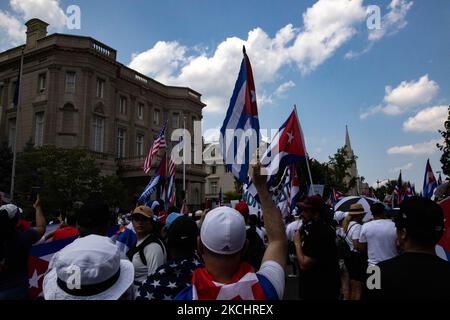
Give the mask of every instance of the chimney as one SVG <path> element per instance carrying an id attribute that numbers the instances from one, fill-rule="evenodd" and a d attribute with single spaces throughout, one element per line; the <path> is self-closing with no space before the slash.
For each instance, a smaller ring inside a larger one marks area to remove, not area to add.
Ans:
<path id="1" fill-rule="evenodd" d="M 32 49 L 36 47 L 37 46 L 37 42 L 38 40 L 47 36 L 47 28 L 48 24 L 40 19 L 34 18 L 25 23 L 26 27 L 27 25 L 27 30 L 26 35 L 27 33 L 26 42 L 26 49 Z"/>

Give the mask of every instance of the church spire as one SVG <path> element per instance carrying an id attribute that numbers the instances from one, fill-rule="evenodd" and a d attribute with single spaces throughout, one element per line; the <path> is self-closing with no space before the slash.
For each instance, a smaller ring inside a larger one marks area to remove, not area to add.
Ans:
<path id="1" fill-rule="evenodd" d="M 349 150 L 347 151 L 352 151 L 350 140 L 348 129 L 348 127 L 346 124 L 346 132 L 345 143 L 345 147 Z"/>

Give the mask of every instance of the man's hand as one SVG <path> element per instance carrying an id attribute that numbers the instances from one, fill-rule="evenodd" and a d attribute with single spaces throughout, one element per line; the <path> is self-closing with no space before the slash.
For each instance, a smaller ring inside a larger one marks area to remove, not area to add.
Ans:
<path id="1" fill-rule="evenodd" d="M 294 234 L 293 241 L 296 247 L 297 246 L 301 246 L 302 239 L 302 235 L 300 230 L 296 230 Z"/>
<path id="2" fill-rule="evenodd" d="M 255 186 L 258 191 L 263 188 L 266 189 L 267 178 L 263 175 L 261 175 L 261 164 L 259 161 L 254 165 L 252 166 L 253 168 L 252 180 Z"/>
<path id="3" fill-rule="evenodd" d="M 36 198 L 36 200 L 34 204 L 33 203 L 33 207 L 37 210 L 39 208 L 41 208 L 41 203 L 39 195 L 39 193 Z"/>

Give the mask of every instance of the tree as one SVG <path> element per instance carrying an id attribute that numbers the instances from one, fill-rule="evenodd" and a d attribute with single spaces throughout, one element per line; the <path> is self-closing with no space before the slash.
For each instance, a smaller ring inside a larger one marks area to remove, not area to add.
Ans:
<path id="1" fill-rule="evenodd" d="M 355 187 L 357 182 L 357 177 L 351 177 L 349 170 L 356 162 L 357 157 L 353 155 L 354 156 L 349 157 L 345 147 L 341 147 L 343 148 L 339 148 L 333 157 L 329 157 L 329 163 L 330 173 L 328 176 L 327 181 L 330 187 L 336 190 L 344 193 L 348 193 L 351 189 Z"/>
<path id="2" fill-rule="evenodd" d="M 443 144 L 437 144 L 438 149 L 443 152 L 443 153 L 440 160 L 442 164 L 442 170 L 445 175 L 450 176 L 450 105 L 448 108 L 448 113 L 449 111 L 448 117 L 444 124 L 445 130 L 439 130 L 439 132 L 442 136 L 444 140 Z"/>
<path id="3" fill-rule="evenodd" d="M 101 192 L 101 185 L 100 172 L 95 163 L 95 159 L 85 150 L 77 148 L 73 149 L 63 149 L 52 146 L 44 146 L 40 148 L 19 154 L 17 158 L 16 177 L 16 186 L 15 193 L 18 204 L 25 208 L 30 208 L 31 204 L 29 198 L 29 194 L 32 187 L 36 186 L 40 187 L 40 195 L 42 200 L 43 208 L 47 215 L 56 211 L 65 211 L 72 207 L 73 201 L 85 201 L 94 193 Z"/>
<path id="4" fill-rule="evenodd" d="M 1 191 L 9 193 L 10 189 L 11 179 L 11 175 L 13 158 L 13 154 L 10 147 L 9 147 L 7 142 L 4 142 L 0 144 L 0 177 L 2 177 L 0 180 L 0 191 Z"/>

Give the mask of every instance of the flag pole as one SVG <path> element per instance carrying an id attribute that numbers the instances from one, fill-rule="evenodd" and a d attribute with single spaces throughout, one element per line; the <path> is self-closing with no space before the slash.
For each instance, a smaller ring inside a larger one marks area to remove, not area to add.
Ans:
<path id="1" fill-rule="evenodd" d="M 14 137 L 13 154 L 13 160 L 11 177 L 10 194 L 10 199 L 12 203 L 14 199 L 15 177 L 16 164 L 17 154 L 17 144 L 18 134 L 20 126 L 20 114 L 21 90 L 20 90 L 22 79 L 23 72 L 24 54 L 24 48 L 22 48 L 21 55 L 19 75 L 18 84 L 18 94 L 16 110 L 16 121 Z"/>
<path id="2" fill-rule="evenodd" d="M 306 164 L 309 177 L 311 186 L 312 189 L 313 183 L 310 167 L 309 164 L 309 154 L 306 152 Z M 293 108 L 295 112 L 295 114 L 297 118 L 297 122 L 299 123 L 300 129 L 301 130 L 300 122 L 299 122 L 296 105 L 294 104 Z M 302 133 L 303 145 L 306 151 L 306 147 L 306 146 L 304 142 L 303 136 L 303 132 L 300 133 Z"/>
<path id="3" fill-rule="evenodd" d="M 187 148 L 183 147 L 183 186 L 184 198 L 186 199 L 186 160 L 186 149 Z M 183 113 L 183 135 L 185 135 L 186 125 L 186 117 Z M 183 139 L 183 145 L 185 144 L 186 140 L 187 139 Z"/>

